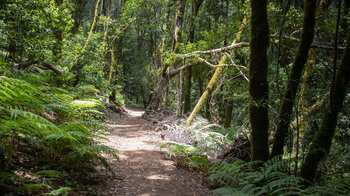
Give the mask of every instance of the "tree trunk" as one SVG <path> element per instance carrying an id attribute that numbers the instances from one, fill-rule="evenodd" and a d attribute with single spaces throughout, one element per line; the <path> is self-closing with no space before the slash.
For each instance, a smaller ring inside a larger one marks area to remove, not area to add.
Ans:
<path id="1" fill-rule="evenodd" d="M 336 127 L 338 115 L 343 106 L 343 102 L 346 94 L 346 89 L 349 88 L 350 78 L 350 47 L 349 43 L 350 39 L 350 34 L 349 32 L 347 45 L 345 50 L 343 54 L 342 60 L 334 82 L 331 94 L 334 94 L 331 98 L 330 102 L 323 117 L 321 125 L 313 139 L 312 143 L 304 161 L 301 168 L 300 176 L 311 182 L 314 180 L 318 166 L 320 161 L 324 159 L 330 150 Z"/>
<path id="2" fill-rule="evenodd" d="M 98 8 L 100 1 L 101 0 L 97 0 L 95 7 L 94 14 L 94 16 L 92 24 L 87 38 L 83 47 L 79 54 L 79 55 L 70 68 L 70 71 L 75 70 L 76 67 L 80 59 L 83 55 L 85 52 L 86 48 L 88 45 L 92 34 L 97 22 L 98 14 Z"/>
<path id="3" fill-rule="evenodd" d="M 182 88 L 183 84 L 183 70 L 181 70 L 179 76 L 178 94 L 178 101 L 177 112 L 177 116 L 180 118 L 182 115 L 182 94 L 183 86 Z"/>
<path id="4" fill-rule="evenodd" d="M 182 29 L 184 17 L 186 2 L 186 0 L 177 0 L 178 2 L 178 6 L 176 12 L 176 17 L 174 35 L 173 52 L 177 53 L 179 52 L 179 48 L 178 44 L 179 44 L 183 43 L 182 34 Z"/>
<path id="5" fill-rule="evenodd" d="M 190 111 L 191 109 L 191 85 L 192 71 L 192 67 L 190 67 L 186 69 L 186 77 L 185 82 L 184 99 L 184 113 L 186 113 Z"/>
<path id="6" fill-rule="evenodd" d="M 107 0 L 107 7 L 104 2 L 104 6 L 104 11 L 106 15 L 106 20 L 104 26 L 104 31 L 103 42 L 106 49 L 108 46 L 108 35 L 109 21 L 111 14 L 111 8 L 112 0 Z M 113 66 L 115 62 L 114 61 L 114 54 L 113 54 L 115 47 L 112 46 L 112 50 L 109 52 L 107 52 L 107 57 L 108 55 L 110 59 L 105 59 L 105 79 L 110 83 L 112 75 Z"/>
<path id="7" fill-rule="evenodd" d="M 150 103 L 147 108 L 151 110 L 157 110 L 162 100 L 163 95 L 165 91 L 167 88 L 169 80 L 169 79 L 174 76 L 170 76 L 167 72 L 168 69 L 170 65 L 166 64 L 165 64 L 157 82 L 157 84 L 152 95 L 152 97 Z M 176 13 L 175 29 L 173 46 L 172 48 L 174 53 L 178 53 L 179 49 L 178 45 L 182 43 L 182 28 L 183 22 L 186 3 L 186 0 L 178 0 L 178 5 Z M 179 101 L 178 99 L 178 103 L 181 104 Z"/>
<path id="8" fill-rule="evenodd" d="M 210 97 L 211 92 L 209 92 L 208 97 L 205 101 L 205 118 L 209 121 L 211 120 L 210 105 L 210 100 L 211 102 Z"/>
<path id="9" fill-rule="evenodd" d="M 109 20 L 111 16 L 111 12 L 112 0 L 108 0 L 107 4 L 106 13 L 106 20 L 104 26 L 105 30 L 104 28 L 104 33 L 103 42 L 105 42 L 106 44 L 106 48 L 108 44 L 107 45 L 107 39 L 109 24 Z M 105 5 L 104 7 L 106 7 Z"/>
<path id="10" fill-rule="evenodd" d="M 162 101 L 164 92 L 166 91 L 168 84 L 168 80 L 167 76 L 160 75 L 156 86 L 154 89 L 153 93 L 151 97 L 151 100 L 147 108 L 151 110 L 158 110 L 159 106 Z"/>
<path id="11" fill-rule="evenodd" d="M 192 82 L 191 84 L 192 72 L 192 68 L 190 67 L 186 69 L 185 92 L 184 90 L 184 113 L 186 113 L 190 111 L 191 109 L 191 88 Z M 187 42 L 193 43 L 194 42 L 195 30 L 195 20 L 198 14 L 200 7 L 202 4 L 204 0 L 196 0 L 193 5 L 192 8 L 193 15 L 191 16 L 193 17 L 191 22 L 189 36 Z"/>
<path id="12" fill-rule="evenodd" d="M 174 41 L 173 51 L 174 53 L 178 53 L 179 51 L 179 44 L 181 44 L 183 43 L 182 34 L 182 29 L 184 17 L 185 12 L 186 0 L 178 0 L 178 6 L 176 14 L 175 34 L 174 37 L 175 43 Z M 183 71 L 181 70 L 179 75 L 178 92 L 178 98 L 177 103 L 178 101 L 177 112 L 177 116 L 180 117 L 181 117 L 182 113 L 182 100 L 183 80 Z"/>
<path id="13" fill-rule="evenodd" d="M 74 21 L 73 27 L 72 29 L 72 33 L 75 34 L 77 33 L 79 28 L 84 15 L 84 10 L 86 5 L 88 1 L 89 0 L 73 0 L 74 6 L 74 11 L 72 13 L 72 17 Z"/>
<path id="14" fill-rule="evenodd" d="M 231 124 L 232 117 L 233 105 L 233 100 L 229 99 L 227 102 L 227 104 L 225 112 L 225 119 L 224 128 L 229 128 Z"/>
<path id="15" fill-rule="evenodd" d="M 55 60 L 56 61 L 60 60 L 62 58 L 62 54 L 63 38 L 63 31 L 59 28 L 61 27 L 54 27 L 53 32 L 54 35 L 56 39 L 56 42 L 54 43 L 53 52 Z M 63 0 L 55 0 L 56 5 L 60 11 L 60 7 L 63 3 Z M 60 22 L 62 21 L 62 18 L 59 18 Z"/>
<path id="16" fill-rule="evenodd" d="M 308 52 L 314 37 L 315 19 L 316 8 L 317 0 L 307 0 L 305 3 L 303 24 L 301 40 L 299 44 L 297 52 L 294 60 L 289 78 L 284 95 L 282 101 L 279 113 L 278 120 L 277 128 L 275 133 L 273 146 L 272 151 L 270 157 L 277 156 L 283 154 L 283 147 L 285 143 L 285 138 L 288 132 L 288 130 L 296 93 L 299 85 L 301 75 L 308 57 Z"/>
<path id="17" fill-rule="evenodd" d="M 269 127 L 267 102 L 268 96 L 267 69 L 268 70 L 267 54 L 268 36 L 269 31 L 267 17 L 267 4 L 266 0 L 250 0 L 251 10 L 250 40 L 250 54 L 249 77 L 249 82 L 248 86 L 251 102 L 249 106 L 249 115 L 251 130 L 251 152 L 253 161 L 266 161 L 269 155 L 268 144 L 268 129 Z"/>

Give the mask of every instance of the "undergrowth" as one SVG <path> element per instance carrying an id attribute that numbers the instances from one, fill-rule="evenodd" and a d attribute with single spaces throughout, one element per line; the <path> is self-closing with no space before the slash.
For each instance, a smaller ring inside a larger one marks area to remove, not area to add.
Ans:
<path id="1" fill-rule="evenodd" d="M 66 173 L 89 171 L 93 170 L 97 164 L 111 171 L 106 161 L 102 154 L 108 154 L 118 159 L 114 150 L 106 146 L 99 144 L 99 140 L 104 139 L 97 134 L 106 131 L 99 122 L 105 118 L 104 105 L 98 99 L 98 90 L 92 85 L 79 86 L 75 88 L 60 88 L 51 82 L 49 74 L 21 73 L 17 75 L 8 73 L 0 74 L 0 194 L 8 193 L 27 194 L 41 194 L 45 192 L 49 195 L 63 195 L 72 190 L 71 183 L 62 177 Z"/>
<path id="2" fill-rule="evenodd" d="M 208 161 L 205 156 L 201 156 L 201 153 L 197 148 L 193 146 L 174 143 L 163 143 L 159 145 L 162 148 L 169 148 L 164 153 L 165 158 L 174 160 L 179 167 L 192 170 L 202 171 L 206 177 L 208 185 L 212 188 L 214 195 L 225 196 L 232 196 L 234 195 L 241 196 L 245 195 L 250 196 L 254 195 L 259 196 L 266 195 L 270 196 L 291 195 L 326 195 L 324 196 L 347 195 L 350 193 L 350 177 L 337 178 L 307 187 L 304 186 L 305 182 L 302 178 L 294 175 L 289 172 L 289 165 L 292 160 L 286 159 L 281 159 L 281 157 L 276 157 L 263 163 L 259 162 L 246 162 L 239 159 L 232 160 L 232 163 L 228 163 L 222 160 Z M 256 165 L 262 165 L 255 169 L 254 169 Z"/>

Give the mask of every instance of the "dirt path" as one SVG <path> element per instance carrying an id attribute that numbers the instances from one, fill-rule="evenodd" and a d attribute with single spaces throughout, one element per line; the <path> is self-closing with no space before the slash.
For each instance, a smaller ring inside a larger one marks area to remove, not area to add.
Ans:
<path id="1" fill-rule="evenodd" d="M 110 123 L 104 126 L 110 131 L 110 135 L 106 136 L 109 140 L 104 143 L 113 148 L 117 149 L 122 162 L 120 163 L 110 160 L 110 165 L 117 174 L 117 178 L 109 181 L 106 187 L 101 190 L 100 195 L 121 195 L 144 196 L 156 195 L 163 196 L 177 195 L 180 196 L 199 196 L 210 195 L 208 188 L 201 184 L 200 176 L 194 174 L 187 171 L 176 168 L 173 162 L 168 160 L 164 160 L 159 150 L 156 146 L 163 139 L 153 130 L 149 130 L 145 124 L 145 120 L 141 118 L 143 111 L 139 109 L 131 107 L 127 107 L 128 115 L 120 117 L 117 113 L 109 114 Z"/>

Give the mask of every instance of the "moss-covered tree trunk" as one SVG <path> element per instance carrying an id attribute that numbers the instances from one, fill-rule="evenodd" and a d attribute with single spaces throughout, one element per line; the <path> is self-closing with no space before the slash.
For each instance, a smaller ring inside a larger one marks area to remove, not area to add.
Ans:
<path id="1" fill-rule="evenodd" d="M 186 113 L 190 111 L 191 109 L 191 89 L 192 81 L 191 83 L 192 73 L 192 67 L 188 67 L 186 70 L 185 84 L 184 97 L 184 107 L 183 112 Z M 190 28 L 190 30 L 187 42 L 193 43 L 194 42 L 195 30 L 195 20 L 198 14 L 200 7 L 202 4 L 204 0 L 197 0 L 193 3 L 192 8 L 192 13 L 193 11 L 192 18 Z"/>
<path id="2" fill-rule="evenodd" d="M 182 33 L 182 29 L 184 17 L 185 10 L 186 4 L 186 0 L 178 0 L 177 4 L 176 17 L 174 34 L 173 51 L 173 52 L 178 53 L 179 51 L 179 44 L 183 43 Z"/>
<path id="3" fill-rule="evenodd" d="M 104 63 L 105 65 L 104 69 L 105 71 L 105 79 L 110 83 L 112 75 L 113 66 L 115 62 L 114 51 L 115 47 L 116 46 L 112 45 L 112 49 L 107 54 L 108 57 L 106 58 Z M 107 19 L 104 24 L 104 30 L 103 43 L 107 49 L 108 45 L 108 37 L 109 21 L 111 14 L 111 8 L 112 0 L 108 0 L 107 4 L 107 8 L 104 4 L 104 8 L 106 9 L 105 12 Z"/>
<path id="4" fill-rule="evenodd" d="M 176 112 L 178 117 L 181 117 L 182 115 L 182 100 L 183 92 L 182 94 L 183 88 L 183 70 L 181 70 L 179 76 L 178 92 L 178 96 L 177 100 L 178 98 L 177 112 Z"/>
<path id="5" fill-rule="evenodd" d="M 331 147 L 333 137 L 336 129 L 337 119 L 339 112 L 342 108 L 344 99 L 346 94 L 346 90 L 349 89 L 350 79 L 350 43 L 349 45 L 350 37 L 350 32 L 347 38 L 348 42 L 343 54 L 342 60 L 336 75 L 331 94 L 333 95 L 323 117 L 321 125 L 312 141 L 310 148 L 302 165 L 301 168 L 300 176 L 311 182 L 314 180 L 319 163 L 323 160 L 328 153 Z"/>
<path id="6" fill-rule="evenodd" d="M 196 105 L 191 114 L 188 118 L 187 121 L 186 126 L 191 126 L 192 123 L 194 119 L 199 112 L 201 108 L 205 102 L 215 85 L 217 81 L 219 76 L 222 72 L 224 69 L 225 68 L 220 65 L 222 65 L 226 62 L 227 56 L 228 55 L 223 55 L 221 58 L 217 68 L 216 68 L 214 73 L 206 88 Z M 236 37 L 232 43 L 232 45 L 233 45 L 239 42 L 242 36 L 243 32 L 245 26 L 247 21 L 247 17 L 245 16 L 237 33 Z"/>
<path id="7" fill-rule="evenodd" d="M 58 26 L 59 27 L 54 27 L 53 32 L 54 35 L 56 39 L 56 42 L 54 43 L 53 52 L 54 56 L 54 60 L 57 61 L 61 59 L 62 57 L 63 37 L 64 39 L 63 34 L 62 27 Z M 61 4 L 62 5 L 63 4 L 63 0 L 55 0 L 56 5 L 60 11 Z M 63 21 L 62 20 L 60 17 L 59 22 Z"/>
<path id="8" fill-rule="evenodd" d="M 167 72 L 168 69 L 170 65 L 164 63 L 162 73 L 159 75 L 156 86 L 154 89 L 150 102 L 147 108 L 151 110 L 157 110 L 163 98 L 163 95 L 166 91 L 169 81 L 170 78 L 175 76 L 176 74 L 170 76 Z M 186 1 L 187 0 L 178 0 L 178 5 L 177 7 L 175 24 L 174 37 L 173 47 L 172 48 L 174 53 L 178 53 L 179 51 L 179 44 L 183 43 L 182 36 L 182 28 L 184 16 Z"/>
<path id="9" fill-rule="evenodd" d="M 272 157 L 283 154 L 283 147 L 285 143 L 285 138 L 288 132 L 289 125 L 291 120 L 292 111 L 294 103 L 296 93 L 300 82 L 300 78 L 306 62 L 307 60 L 309 50 L 314 37 L 315 20 L 315 16 L 317 5 L 317 0 L 306 0 L 304 8 L 304 13 L 302 33 L 301 38 L 295 58 L 292 67 L 283 97 L 279 112 L 277 128 L 275 133 L 273 146 L 272 151 L 270 157 Z"/>
<path id="10" fill-rule="evenodd" d="M 183 42 L 182 33 L 182 29 L 185 11 L 186 4 L 186 0 L 178 0 L 178 6 L 176 16 L 175 32 L 174 39 L 175 40 L 174 45 L 174 52 L 177 53 L 179 52 L 179 44 L 180 46 Z M 181 70 L 179 76 L 178 88 L 178 92 L 177 103 L 178 101 L 177 110 L 177 116 L 180 117 L 181 117 L 182 113 L 182 109 L 183 83 L 184 78 L 183 75 L 183 70 Z"/>
<path id="11" fill-rule="evenodd" d="M 268 35 L 269 31 L 267 17 L 267 0 L 250 0 L 251 12 L 250 37 L 250 52 L 249 75 L 249 82 L 248 86 L 251 102 L 249 106 L 249 115 L 251 130 L 251 150 L 252 160 L 266 161 L 269 155 L 268 144 L 268 130 L 269 126 L 267 102 L 268 96 L 267 70 L 268 66 L 267 57 Z"/>

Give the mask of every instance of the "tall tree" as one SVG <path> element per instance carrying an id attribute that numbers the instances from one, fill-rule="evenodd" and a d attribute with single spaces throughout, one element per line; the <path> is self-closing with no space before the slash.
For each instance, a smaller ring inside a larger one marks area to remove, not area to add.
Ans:
<path id="1" fill-rule="evenodd" d="M 90 30 L 87 38 L 83 47 L 78 56 L 70 68 L 71 71 L 76 69 L 77 64 L 78 66 L 79 61 L 85 52 L 86 49 L 88 45 L 92 34 L 96 25 L 98 16 L 98 9 L 100 1 L 101 0 L 97 0 L 96 3 L 94 11 L 94 16 Z"/>
<path id="2" fill-rule="evenodd" d="M 77 33 L 80 26 L 85 13 L 84 11 L 85 7 L 88 2 L 88 0 L 74 0 L 72 1 L 74 4 L 74 10 L 72 12 L 72 17 L 74 21 L 73 27 L 72 29 L 72 33 L 75 34 Z"/>
<path id="3" fill-rule="evenodd" d="M 319 163 L 325 158 L 331 148 L 332 140 L 334 136 L 336 128 L 338 115 L 343 106 L 343 102 L 346 94 L 346 90 L 349 89 L 350 79 L 350 43 L 349 45 L 350 37 L 350 32 L 347 37 L 348 42 L 343 54 L 342 60 L 338 70 L 333 85 L 332 83 L 333 88 L 331 88 L 331 94 L 334 95 L 329 98 L 331 99 L 323 117 L 322 122 L 320 127 L 316 133 L 305 159 L 301 167 L 300 176 L 311 182 L 314 180 Z"/>
<path id="4" fill-rule="evenodd" d="M 160 107 L 159 106 L 163 99 L 163 95 L 165 92 L 167 88 L 169 83 L 169 79 L 176 75 L 182 71 L 182 69 L 177 72 L 173 74 L 168 73 L 168 69 L 171 68 L 176 67 L 181 61 L 181 59 L 177 59 L 174 63 L 165 62 L 163 65 L 162 71 L 158 77 L 156 86 L 155 87 L 152 95 L 151 96 L 150 102 L 147 108 L 152 110 L 156 110 Z M 178 1 L 175 20 L 174 41 L 173 40 L 172 51 L 174 53 L 178 53 L 179 51 L 179 43 L 183 43 L 182 36 L 182 27 L 184 16 L 186 1 L 187 0 L 178 0 Z"/>
<path id="5" fill-rule="evenodd" d="M 185 12 L 186 4 L 186 0 L 178 0 L 178 5 L 176 13 L 175 31 L 174 35 L 173 52 L 176 53 L 180 52 L 179 51 L 179 47 L 182 43 L 183 45 L 182 30 Z M 178 92 L 178 101 L 177 112 L 177 116 L 180 117 L 182 113 L 182 100 L 183 80 L 183 70 L 181 70 L 179 75 Z"/>
<path id="6" fill-rule="evenodd" d="M 251 12 L 250 37 L 250 51 L 249 74 L 249 82 L 248 87 L 251 100 L 249 107 L 249 115 L 251 130 L 251 146 L 252 160 L 266 161 L 269 155 L 268 144 L 268 130 L 269 126 L 267 102 L 268 96 L 267 72 L 268 66 L 267 56 L 268 36 L 269 30 L 267 16 L 267 0 L 250 0 Z"/>
<path id="7" fill-rule="evenodd" d="M 304 8 L 304 13 L 302 33 L 301 38 L 294 61 L 292 67 L 286 87 L 280 108 L 277 127 L 274 138 L 273 148 L 270 156 L 272 157 L 283 154 L 283 148 L 291 119 L 292 111 L 295 99 L 296 94 L 300 81 L 301 75 L 308 57 L 309 50 L 314 37 L 315 19 L 316 10 L 317 6 L 317 0 L 306 0 Z"/>
<path id="8" fill-rule="evenodd" d="M 63 34 L 62 28 L 59 24 L 59 26 L 54 27 L 53 32 L 56 39 L 56 41 L 54 45 L 53 51 L 55 58 L 55 60 L 58 60 L 62 58 L 62 53 L 63 37 L 64 39 Z M 63 0 L 55 0 L 56 6 L 57 6 L 59 10 L 63 3 Z M 62 18 L 59 18 L 59 22 L 61 22 Z"/>
<path id="9" fill-rule="evenodd" d="M 183 110 L 185 114 L 191 110 L 191 85 L 192 71 L 192 67 L 190 67 L 186 69 L 185 87 L 184 94 L 184 108 Z M 194 42 L 195 32 L 196 23 L 195 22 L 200 8 L 204 0 L 195 0 L 193 4 L 192 2 L 192 17 L 191 21 L 189 34 L 187 42 L 192 43 Z"/>

